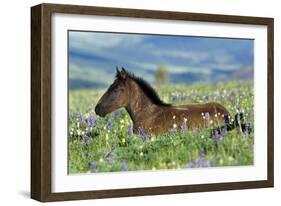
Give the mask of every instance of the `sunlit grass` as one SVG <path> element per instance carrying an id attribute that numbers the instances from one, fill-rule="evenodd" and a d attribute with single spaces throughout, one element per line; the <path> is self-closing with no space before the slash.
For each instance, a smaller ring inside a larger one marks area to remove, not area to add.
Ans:
<path id="1" fill-rule="evenodd" d="M 252 82 L 229 82 L 231 83 L 212 84 L 208 84 L 165 86 L 156 89 L 161 97 L 165 102 L 176 104 L 196 103 L 212 101 L 218 102 L 225 106 L 232 115 L 238 112 L 244 112 L 245 122 L 250 123 L 252 132 L 249 134 L 241 132 L 238 128 L 224 134 L 220 141 L 212 137 L 210 129 L 200 130 L 202 131 L 177 130 L 157 136 L 153 136 L 146 139 L 139 134 L 132 134 L 132 123 L 128 114 L 124 109 L 119 110 L 102 118 L 97 117 L 94 112 L 94 108 L 98 100 L 105 90 L 82 90 L 70 91 L 69 96 L 69 173 L 124 171 L 166 169 L 173 169 L 195 167 L 228 166 L 232 166 L 249 165 L 253 164 L 253 146 L 254 142 L 253 113 L 253 91 Z"/>

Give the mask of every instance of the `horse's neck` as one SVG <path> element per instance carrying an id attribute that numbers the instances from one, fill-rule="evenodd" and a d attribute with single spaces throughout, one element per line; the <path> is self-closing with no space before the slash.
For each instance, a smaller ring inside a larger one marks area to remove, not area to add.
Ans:
<path id="1" fill-rule="evenodd" d="M 138 87 L 131 91 L 129 102 L 126 108 L 134 124 L 141 122 L 145 120 L 149 117 L 151 117 L 157 108 L 158 106 L 152 103 L 152 102 L 144 93 L 141 89 Z"/>

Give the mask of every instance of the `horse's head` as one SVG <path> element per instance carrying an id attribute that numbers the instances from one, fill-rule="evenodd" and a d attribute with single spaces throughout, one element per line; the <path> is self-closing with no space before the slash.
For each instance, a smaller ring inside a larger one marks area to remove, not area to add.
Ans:
<path id="1" fill-rule="evenodd" d="M 128 75 L 125 69 L 123 67 L 121 71 L 119 71 L 117 67 L 116 70 L 116 78 L 115 80 L 110 86 L 103 96 L 101 97 L 96 106 L 95 109 L 96 114 L 102 117 L 103 117 L 107 114 L 127 105 L 128 99 L 128 88 L 127 90 L 128 82 Z"/>

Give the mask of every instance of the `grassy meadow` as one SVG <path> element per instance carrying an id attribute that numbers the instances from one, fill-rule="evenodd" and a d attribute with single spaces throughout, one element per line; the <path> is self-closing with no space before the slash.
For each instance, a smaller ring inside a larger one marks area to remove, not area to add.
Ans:
<path id="1" fill-rule="evenodd" d="M 69 149 L 69 166 L 68 170 L 70 174 L 83 173 L 145 170 L 176 169 L 206 167 L 231 166 L 252 165 L 254 154 L 254 140 L 253 81 L 245 81 L 241 82 L 235 81 L 229 83 L 207 84 L 179 85 L 163 86 L 156 89 L 163 101 L 177 105 L 191 103 L 199 103 L 212 101 L 219 102 L 227 108 L 231 115 L 242 112 L 244 113 L 245 122 L 250 124 L 251 130 L 250 134 L 242 132 L 240 128 L 236 128 L 231 131 L 220 134 L 212 135 L 209 128 L 192 131 L 179 129 L 157 136 L 151 136 L 147 137 L 146 134 L 134 134 L 132 131 L 132 123 L 130 118 L 124 108 L 107 115 L 104 119 L 95 115 L 94 109 L 98 100 L 105 91 L 92 89 L 70 90 L 69 95 L 69 122 L 68 127 Z M 219 126 L 211 124 L 211 128 Z"/>

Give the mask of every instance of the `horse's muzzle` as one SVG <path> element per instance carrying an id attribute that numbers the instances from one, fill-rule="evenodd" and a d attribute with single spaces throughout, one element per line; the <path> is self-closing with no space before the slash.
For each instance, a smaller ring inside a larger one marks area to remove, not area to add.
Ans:
<path id="1" fill-rule="evenodd" d="M 97 104 L 95 108 L 95 113 L 100 116 L 103 117 L 105 117 L 106 114 L 105 114 L 103 106 L 99 104 Z"/>

